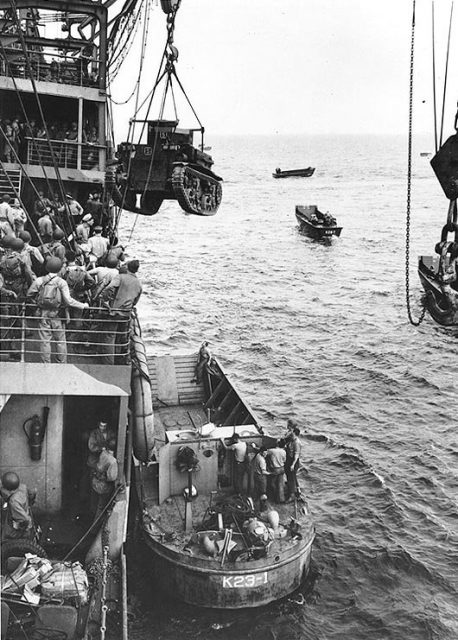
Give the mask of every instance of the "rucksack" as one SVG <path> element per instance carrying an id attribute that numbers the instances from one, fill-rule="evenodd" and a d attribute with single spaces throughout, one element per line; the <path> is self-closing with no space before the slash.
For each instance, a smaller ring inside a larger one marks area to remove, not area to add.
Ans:
<path id="1" fill-rule="evenodd" d="M 41 287 L 39 289 L 37 299 L 37 305 L 40 309 L 49 310 L 56 310 L 60 307 L 62 300 L 61 292 L 55 275 L 52 278 L 42 283 Z"/>
<path id="2" fill-rule="evenodd" d="M 82 267 L 78 267 L 74 269 L 66 269 L 65 280 L 66 280 L 70 290 L 77 293 L 83 293 L 85 290 L 85 280 L 86 272 Z"/>
<path id="3" fill-rule="evenodd" d="M 0 269 L 6 283 L 10 283 L 22 277 L 23 269 L 23 264 L 21 260 L 18 255 L 10 255 L 8 256 L 4 256 L 0 264 Z"/>

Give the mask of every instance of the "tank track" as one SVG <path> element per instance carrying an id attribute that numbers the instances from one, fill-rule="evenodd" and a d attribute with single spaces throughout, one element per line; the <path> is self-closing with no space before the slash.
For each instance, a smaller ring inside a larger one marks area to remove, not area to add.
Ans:
<path id="1" fill-rule="evenodd" d="M 220 181 L 211 175 L 194 168 L 188 165 L 179 165 L 174 167 L 172 175 L 172 185 L 175 197 L 183 210 L 188 213 L 198 215 L 209 216 L 215 214 L 222 200 L 222 187 Z"/>

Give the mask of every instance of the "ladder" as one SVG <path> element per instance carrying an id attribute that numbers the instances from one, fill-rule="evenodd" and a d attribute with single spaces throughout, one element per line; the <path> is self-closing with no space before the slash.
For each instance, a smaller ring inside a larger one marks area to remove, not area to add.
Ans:
<path id="1" fill-rule="evenodd" d="M 11 197 L 16 198 L 20 195 L 21 183 L 21 169 L 9 169 L 5 170 L 0 166 L 0 197 L 5 194 L 9 194 Z"/>

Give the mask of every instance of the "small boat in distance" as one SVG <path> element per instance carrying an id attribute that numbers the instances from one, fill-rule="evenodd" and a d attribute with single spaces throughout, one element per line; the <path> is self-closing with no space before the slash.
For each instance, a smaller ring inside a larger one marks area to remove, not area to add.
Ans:
<path id="1" fill-rule="evenodd" d="M 208 151 L 212 149 L 212 147 L 210 146 L 204 146 L 203 149 L 204 151 Z"/>
<path id="2" fill-rule="evenodd" d="M 421 152 L 420 155 L 422 157 L 429 157 L 433 154 L 430 152 Z"/>
<path id="3" fill-rule="evenodd" d="M 309 177 L 313 175 L 315 168 L 311 167 L 300 169 L 282 171 L 280 168 L 276 168 L 275 172 L 271 175 L 275 178 L 298 177 Z"/>
<path id="4" fill-rule="evenodd" d="M 297 205 L 295 211 L 297 219 L 302 230 L 312 237 L 319 239 L 327 238 L 335 236 L 339 237 L 342 230 L 342 227 L 337 226 L 337 220 L 330 214 L 319 211 L 316 205 L 303 206 Z"/>

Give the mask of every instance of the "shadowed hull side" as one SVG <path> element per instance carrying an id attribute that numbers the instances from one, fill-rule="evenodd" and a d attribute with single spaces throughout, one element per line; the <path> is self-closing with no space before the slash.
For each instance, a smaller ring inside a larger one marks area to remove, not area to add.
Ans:
<path id="1" fill-rule="evenodd" d="M 274 563 L 268 558 L 243 564 L 244 568 L 220 567 L 220 560 L 203 560 L 199 562 L 186 554 L 175 552 L 148 536 L 145 541 L 151 552 L 151 561 L 154 573 L 161 577 L 161 588 L 171 597 L 180 599 L 189 604 L 207 608 L 226 609 L 251 608 L 266 605 L 290 594 L 300 586 L 309 569 L 313 538 L 301 540 L 298 545 Z"/>
<path id="2" fill-rule="evenodd" d="M 458 325 L 458 314 L 450 308 L 444 295 L 437 277 L 437 270 L 438 258 L 429 256 L 421 256 L 418 265 L 418 272 L 421 283 L 425 291 L 426 297 L 425 303 L 428 311 L 435 322 L 444 326 L 454 326 Z"/>

